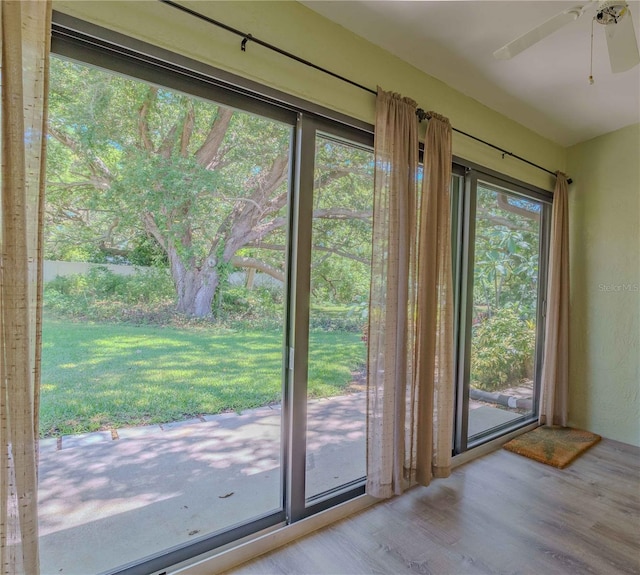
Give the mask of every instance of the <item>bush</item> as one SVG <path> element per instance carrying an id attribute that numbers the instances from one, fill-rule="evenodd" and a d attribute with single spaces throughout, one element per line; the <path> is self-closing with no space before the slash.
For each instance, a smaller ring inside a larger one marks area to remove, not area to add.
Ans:
<path id="1" fill-rule="evenodd" d="M 516 309 L 512 307 L 504 307 L 493 312 L 492 316 L 473 327 L 473 341 L 471 357 L 471 385 L 482 390 L 493 391 L 508 387 L 532 376 L 535 339 L 535 323 L 520 317 Z"/>
<path id="2" fill-rule="evenodd" d="M 342 317 L 328 315 L 312 314 L 309 321 L 310 330 L 315 331 L 341 332 L 362 333 L 366 321 L 359 317 L 355 317 L 346 315 Z"/>
<path id="3" fill-rule="evenodd" d="M 100 321 L 112 321 L 143 320 L 147 316 L 155 314 L 169 305 L 173 306 L 175 299 L 175 290 L 167 269 L 155 268 L 143 271 L 139 270 L 128 276 L 116 274 L 103 266 L 95 266 L 86 274 L 76 274 L 63 277 L 59 276 L 45 285 L 44 292 L 44 309 L 57 316 Z"/>
<path id="4" fill-rule="evenodd" d="M 221 300 L 220 307 L 216 307 L 217 297 L 214 301 L 214 314 L 216 323 L 235 329 L 277 329 L 281 327 L 284 310 L 284 298 L 282 289 L 267 287 L 256 287 L 249 289 L 244 286 L 233 286 L 226 283 L 220 287 Z"/>

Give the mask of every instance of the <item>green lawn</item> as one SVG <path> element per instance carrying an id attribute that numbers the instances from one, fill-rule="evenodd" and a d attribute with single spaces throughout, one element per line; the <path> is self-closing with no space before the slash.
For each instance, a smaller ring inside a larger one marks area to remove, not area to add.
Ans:
<path id="1" fill-rule="evenodd" d="M 282 380 L 282 333 L 274 331 L 235 331 L 210 328 L 179 329 L 171 327 L 136 326 L 124 324 L 95 324 L 46 319 L 43 332 L 43 364 L 40 421 L 40 433 L 43 437 L 149 423 L 161 423 L 206 413 L 211 414 L 231 410 L 237 411 L 280 401 Z M 352 379 L 351 373 L 365 363 L 366 351 L 358 333 L 314 332 L 310 334 L 309 396 L 328 396 L 343 393 Z"/>

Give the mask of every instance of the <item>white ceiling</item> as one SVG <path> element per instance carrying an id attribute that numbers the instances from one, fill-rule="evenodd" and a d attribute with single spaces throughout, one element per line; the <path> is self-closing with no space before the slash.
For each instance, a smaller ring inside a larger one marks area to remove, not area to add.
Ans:
<path id="1" fill-rule="evenodd" d="M 306 6 L 408 62 L 427 73 L 561 145 L 568 146 L 640 121 L 640 65 L 622 74 L 611 74 L 603 26 L 594 23 L 594 86 L 589 84 L 591 22 L 595 6 L 579 19 L 510 60 L 495 60 L 492 55 L 495 50 L 561 11 L 587 2 L 511 0 L 495 1 L 385 1 L 381 0 L 333 1 L 302 0 Z M 637 39 L 640 39 L 640 0 L 629 1 Z"/>

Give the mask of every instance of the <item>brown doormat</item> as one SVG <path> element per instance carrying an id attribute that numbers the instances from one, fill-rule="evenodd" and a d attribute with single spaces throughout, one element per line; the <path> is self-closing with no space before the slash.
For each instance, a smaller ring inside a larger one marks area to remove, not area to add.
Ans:
<path id="1" fill-rule="evenodd" d="M 542 426 L 513 439 L 504 445 L 505 449 L 535 460 L 561 469 L 565 467 L 582 453 L 600 441 L 601 437 L 590 432 L 566 427 Z"/>

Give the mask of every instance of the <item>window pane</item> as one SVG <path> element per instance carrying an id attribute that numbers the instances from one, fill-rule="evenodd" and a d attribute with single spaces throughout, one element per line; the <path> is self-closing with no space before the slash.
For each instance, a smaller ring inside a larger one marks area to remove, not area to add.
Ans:
<path id="1" fill-rule="evenodd" d="M 534 410 L 534 379 L 540 243 L 540 223 L 543 205 L 537 201 L 516 196 L 483 183 L 478 183 L 477 194 L 475 241 L 475 258 L 473 280 L 473 302 L 468 433 L 469 438 L 530 416 Z"/>
<path id="2" fill-rule="evenodd" d="M 306 467 L 306 497 L 308 501 L 366 476 L 365 431 L 367 328 L 369 302 L 373 187 L 373 155 L 371 151 L 327 136 L 318 136 L 316 140 L 314 203 L 312 238 L 309 350 L 308 373 L 308 413 Z"/>
<path id="3" fill-rule="evenodd" d="M 40 527 L 43 573 L 98 573 L 282 509 L 281 460 L 281 412 L 286 228 L 291 127 L 170 90 L 53 57 L 51 64 L 50 118 L 45 231 L 45 313 L 40 434 Z"/>

